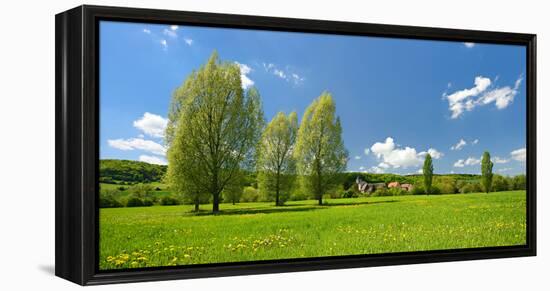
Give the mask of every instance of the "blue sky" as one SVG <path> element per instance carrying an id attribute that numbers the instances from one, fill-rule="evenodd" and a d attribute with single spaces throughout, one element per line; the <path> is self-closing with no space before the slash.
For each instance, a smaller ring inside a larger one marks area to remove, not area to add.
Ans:
<path id="1" fill-rule="evenodd" d="M 435 173 L 480 173 L 479 160 L 484 150 L 489 150 L 495 163 L 494 172 L 511 175 L 525 172 L 526 121 L 525 48 L 521 46 L 313 34 L 113 22 L 100 22 L 100 158 L 141 160 L 152 163 L 165 163 L 162 134 L 172 93 L 193 70 L 201 66 L 216 49 L 221 59 L 239 63 L 244 87 L 256 86 L 261 93 L 266 120 L 270 120 L 278 111 L 296 111 L 300 118 L 307 106 L 325 90 L 333 95 L 342 122 L 344 143 L 350 155 L 347 171 L 383 172 L 404 174 L 417 173 L 427 151 L 433 156 Z"/>

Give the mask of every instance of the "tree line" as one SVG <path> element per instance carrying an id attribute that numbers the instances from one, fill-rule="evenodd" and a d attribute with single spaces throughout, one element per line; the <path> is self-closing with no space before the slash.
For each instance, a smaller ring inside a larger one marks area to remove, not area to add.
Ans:
<path id="1" fill-rule="evenodd" d="M 169 165 L 166 177 L 173 191 L 180 193 L 197 208 L 202 201 L 212 200 L 212 212 L 218 212 L 222 196 L 229 198 L 238 196 L 243 189 L 244 172 L 256 170 L 259 188 L 273 196 L 277 206 L 282 205 L 289 194 L 289 190 L 296 181 L 322 204 L 323 195 L 335 184 L 334 175 L 345 171 L 348 155 L 343 143 L 340 119 L 336 115 L 336 108 L 331 93 L 324 92 L 308 106 L 299 125 L 296 111 L 288 114 L 280 112 L 266 125 L 262 109 L 260 92 L 254 87 L 243 90 L 238 64 L 220 60 L 215 51 L 206 63 L 188 76 L 181 86 L 175 90 L 169 110 L 165 141 L 168 147 L 167 157 Z"/>

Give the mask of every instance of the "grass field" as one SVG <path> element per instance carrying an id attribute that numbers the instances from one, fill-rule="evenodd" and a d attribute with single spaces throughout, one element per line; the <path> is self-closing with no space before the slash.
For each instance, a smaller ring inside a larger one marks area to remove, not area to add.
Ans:
<path id="1" fill-rule="evenodd" d="M 288 202 L 287 206 L 275 207 L 270 203 L 221 204 L 221 214 L 213 215 L 206 211 L 198 214 L 191 213 L 192 206 L 158 206 L 138 208 L 100 209 L 100 269 L 115 269 L 277 259 L 327 256 L 432 250 L 496 246 L 520 245 L 526 243 L 526 191 L 511 191 L 486 194 L 466 194 L 419 196 L 400 196 L 344 199 L 327 199 L 327 205 L 317 206 L 317 200 Z M 200 205 L 205 210 L 210 210 L 212 205 Z"/>

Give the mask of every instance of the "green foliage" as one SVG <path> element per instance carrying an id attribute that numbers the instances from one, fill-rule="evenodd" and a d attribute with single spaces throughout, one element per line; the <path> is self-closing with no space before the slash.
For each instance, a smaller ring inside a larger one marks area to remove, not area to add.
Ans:
<path id="1" fill-rule="evenodd" d="M 143 200 L 137 197 L 131 197 L 127 200 L 126 205 L 128 207 L 139 207 L 144 206 Z"/>
<path id="2" fill-rule="evenodd" d="M 297 168 L 302 186 L 317 199 L 319 204 L 322 204 L 322 197 L 332 188 L 335 183 L 337 175 L 345 170 L 347 162 L 348 154 L 344 146 L 342 135 L 342 129 L 339 117 L 336 117 L 336 107 L 331 95 L 327 92 L 323 92 L 320 97 L 313 101 L 306 110 L 299 128 L 297 138 L 296 147 L 294 154 L 297 161 Z"/>
<path id="3" fill-rule="evenodd" d="M 259 201 L 259 199 L 260 195 L 258 190 L 252 187 L 248 186 L 243 189 L 243 193 L 241 199 L 242 202 L 255 202 Z"/>
<path id="4" fill-rule="evenodd" d="M 179 205 L 181 204 L 179 199 L 173 196 L 165 196 L 160 199 L 160 205 Z"/>
<path id="5" fill-rule="evenodd" d="M 148 197 L 153 193 L 154 189 L 152 185 L 148 184 L 135 184 L 137 185 L 130 186 L 127 190 L 129 194 L 139 198 L 142 199 Z"/>
<path id="6" fill-rule="evenodd" d="M 424 185 L 425 191 L 426 189 L 426 194 L 428 194 L 432 193 L 432 189 L 433 171 L 433 167 L 431 155 L 428 153 L 425 158 L 423 169 Z"/>
<path id="7" fill-rule="evenodd" d="M 222 62 L 215 51 L 206 64 L 192 73 L 174 93 L 169 110 L 166 134 L 166 143 L 169 147 L 167 155 L 169 164 L 167 180 L 174 189 L 185 195 L 192 193 L 196 197 L 197 193 L 208 193 L 212 198 L 213 212 L 219 211 L 220 197 L 225 187 L 233 182 L 239 170 L 252 170 L 255 153 L 254 149 L 258 142 L 264 122 L 259 92 L 253 87 L 243 92 L 239 66 L 232 62 Z"/>
<path id="8" fill-rule="evenodd" d="M 99 179 L 101 183 L 119 184 L 160 182 L 163 178 L 166 172 L 166 166 L 160 165 L 156 165 L 142 162 L 127 160 L 122 160 L 105 159 L 100 160 Z"/>
<path id="9" fill-rule="evenodd" d="M 276 206 L 282 205 L 290 198 L 290 191 L 293 185 L 295 178 L 296 166 L 295 159 L 292 152 L 295 146 L 298 124 L 296 112 L 289 113 L 288 118 L 283 112 L 279 112 L 265 128 L 258 146 L 258 157 L 257 161 L 258 181 L 258 185 L 260 192 L 265 194 L 270 201 L 275 201 Z"/>
<path id="10" fill-rule="evenodd" d="M 118 195 L 119 191 L 115 190 L 102 190 L 104 191 L 100 191 L 99 203 L 99 207 L 102 208 L 110 208 L 123 207 L 123 204 L 116 198 Z"/>
<path id="11" fill-rule="evenodd" d="M 490 156 L 489 152 L 485 151 L 482 158 L 481 164 L 482 184 L 485 192 L 488 193 L 491 191 L 493 176 L 492 170 L 493 168 L 493 163 Z"/>
<path id="12" fill-rule="evenodd" d="M 513 178 L 511 182 L 514 191 L 515 190 L 525 190 L 526 188 L 526 176 L 524 175 L 518 175 L 514 177 Z"/>
<path id="13" fill-rule="evenodd" d="M 426 192 L 423 186 L 419 185 L 415 185 L 412 191 L 411 192 L 412 195 L 422 195 L 426 193 Z"/>
<path id="14" fill-rule="evenodd" d="M 471 183 L 466 183 L 459 189 L 460 193 L 464 194 L 469 193 L 477 193 L 482 192 L 482 187 L 481 183 L 477 182 L 469 182 Z"/>
<path id="15" fill-rule="evenodd" d="M 225 201 L 230 202 L 234 205 L 235 204 L 239 202 L 243 194 L 244 175 L 240 172 L 237 172 L 236 177 L 236 178 L 232 180 L 232 182 L 227 185 L 223 191 L 223 197 Z"/>

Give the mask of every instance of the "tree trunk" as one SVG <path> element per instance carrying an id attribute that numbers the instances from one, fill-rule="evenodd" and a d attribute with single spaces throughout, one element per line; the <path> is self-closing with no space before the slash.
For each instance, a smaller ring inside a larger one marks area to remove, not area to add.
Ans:
<path id="1" fill-rule="evenodd" d="M 199 212 L 199 199 L 196 199 L 194 205 L 194 210 L 195 212 Z"/>
<path id="2" fill-rule="evenodd" d="M 280 206 L 279 195 L 280 189 L 279 191 L 280 187 L 279 185 L 280 177 L 279 179 L 280 175 L 280 174 L 278 171 L 276 178 L 276 199 L 275 203 L 276 201 L 276 206 Z"/>
<path id="3" fill-rule="evenodd" d="M 213 207 L 212 209 L 213 213 L 218 213 L 219 211 L 219 193 L 215 193 L 213 196 Z"/>

